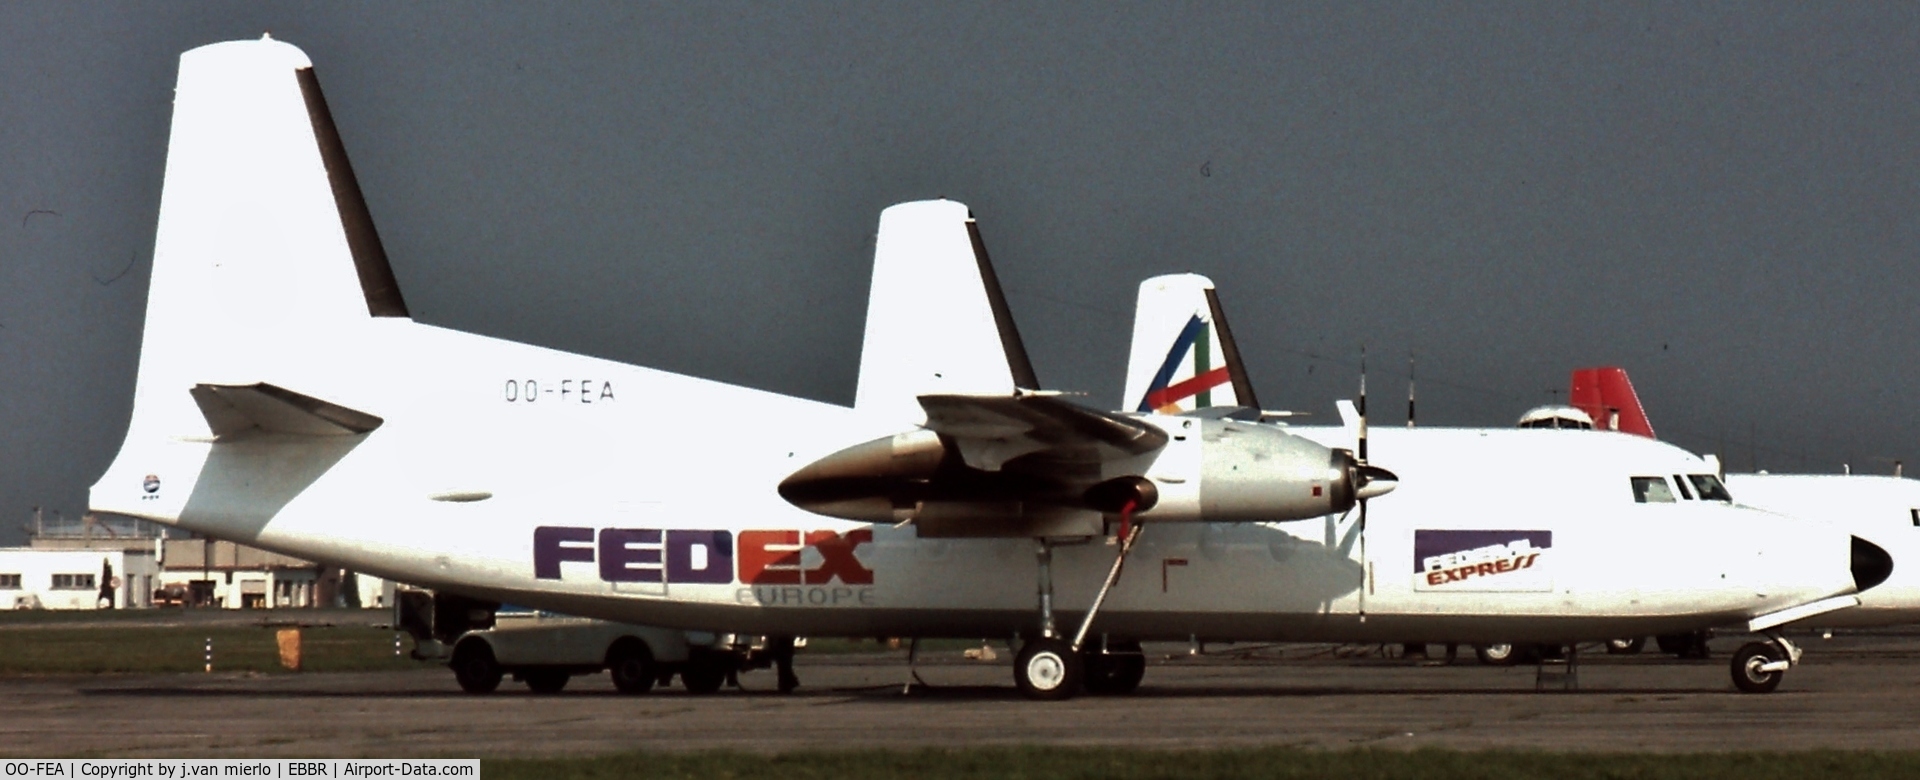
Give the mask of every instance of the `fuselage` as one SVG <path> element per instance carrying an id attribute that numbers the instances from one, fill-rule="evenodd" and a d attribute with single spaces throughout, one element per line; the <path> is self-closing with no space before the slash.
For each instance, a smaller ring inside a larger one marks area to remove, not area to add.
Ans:
<path id="1" fill-rule="evenodd" d="M 1031 539 L 920 539 L 913 528 L 833 519 L 805 512 L 781 499 L 774 487 L 797 468 L 851 444 L 897 432 L 897 423 L 865 419 L 853 409 L 390 319 L 371 319 L 260 359 L 250 379 L 289 388 L 385 419 L 372 433 L 324 439 L 273 434 L 217 443 L 139 415 L 118 459 L 92 491 L 92 506 L 407 582 L 572 614 L 668 626 L 759 634 L 989 636 L 1029 630 L 1034 625 L 1036 566 Z M 1627 482 L 1632 475 L 1708 472 L 1703 461 L 1669 445 L 1612 433 L 1425 429 L 1376 431 L 1371 459 L 1401 475 L 1397 492 L 1369 502 L 1364 533 L 1358 511 L 1308 521 L 1149 524 L 1095 629 L 1130 637 L 1293 640 L 1545 641 L 1673 631 L 1729 622 L 1852 590 L 1845 532 L 1722 503 L 1636 505 Z M 1118 548 L 1096 538 L 1053 551 L 1056 604 L 1065 618 L 1086 608 Z M 1342 428 L 1291 430 L 1331 446 L 1352 446 Z"/>

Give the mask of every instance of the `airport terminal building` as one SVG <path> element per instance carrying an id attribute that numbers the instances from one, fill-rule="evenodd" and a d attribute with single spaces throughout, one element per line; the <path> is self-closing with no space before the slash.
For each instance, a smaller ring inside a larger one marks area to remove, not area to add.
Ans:
<path id="1" fill-rule="evenodd" d="M 48 526 L 37 512 L 27 547 L 0 547 L 0 609 L 56 609 L 65 610 L 170 606 L 236 609 L 270 609 L 330 607 L 388 608 L 393 604 L 393 583 L 226 541 L 196 538 L 173 538 L 169 529 L 145 522 L 99 522 L 88 517 L 75 526 L 57 521 Z"/>

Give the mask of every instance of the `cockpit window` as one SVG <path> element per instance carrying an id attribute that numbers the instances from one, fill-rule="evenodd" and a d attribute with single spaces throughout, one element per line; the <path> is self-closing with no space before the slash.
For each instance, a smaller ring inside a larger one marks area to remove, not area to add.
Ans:
<path id="1" fill-rule="evenodd" d="M 1631 483 L 1636 503 L 1675 503 L 1675 498 L 1666 480 L 1662 477 L 1631 477 Z"/>
<path id="2" fill-rule="evenodd" d="M 1682 499 L 1690 501 L 1694 499 L 1693 493 L 1689 491 L 1687 480 L 1676 474 L 1674 475 L 1673 484 Z"/>
<path id="3" fill-rule="evenodd" d="M 1713 501 L 1732 502 L 1732 497 L 1718 477 L 1711 474 L 1694 474 L 1687 477 L 1692 484 L 1700 499 Z"/>

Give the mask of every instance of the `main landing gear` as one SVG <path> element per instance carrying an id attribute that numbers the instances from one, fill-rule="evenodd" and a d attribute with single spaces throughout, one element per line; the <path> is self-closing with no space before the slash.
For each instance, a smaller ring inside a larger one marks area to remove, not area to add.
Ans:
<path id="1" fill-rule="evenodd" d="M 1040 635 L 1024 643 L 1014 661 L 1015 684 L 1026 697 L 1042 700 L 1067 700 L 1083 690 L 1096 693 L 1125 693 L 1136 689 L 1145 671 L 1144 657 L 1136 643 L 1102 641 L 1097 649 L 1085 644 L 1093 620 L 1118 579 L 1126 559 L 1142 528 L 1130 521 L 1136 502 L 1128 501 L 1121 512 L 1121 547 L 1108 575 L 1070 641 L 1057 634 L 1053 609 L 1052 542 L 1044 538 L 1036 541 Z"/>
<path id="2" fill-rule="evenodd" d="M 1730 669 L 1734 684 L 1741 691 L 1747 693 L 1769 693 L 1777 688 L 1787 670 L 1799 662 L 1803 651 L 1777 632 L 1768 632 L 1769 641 L 1748 643 L 1733 654 Z"/>

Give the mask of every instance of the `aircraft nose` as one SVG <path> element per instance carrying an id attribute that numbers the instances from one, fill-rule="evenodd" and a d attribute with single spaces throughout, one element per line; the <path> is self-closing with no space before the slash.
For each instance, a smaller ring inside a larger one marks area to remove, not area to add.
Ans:
<path id="1" fill-rule="evenodd" d="M 1892 572 L 1894 564 L 1892 557 L 1882 547 L 1853 535 L 1851 549 L 1851 570 L 1857 591 L 1865 591 L 1887 580 Z"/>

